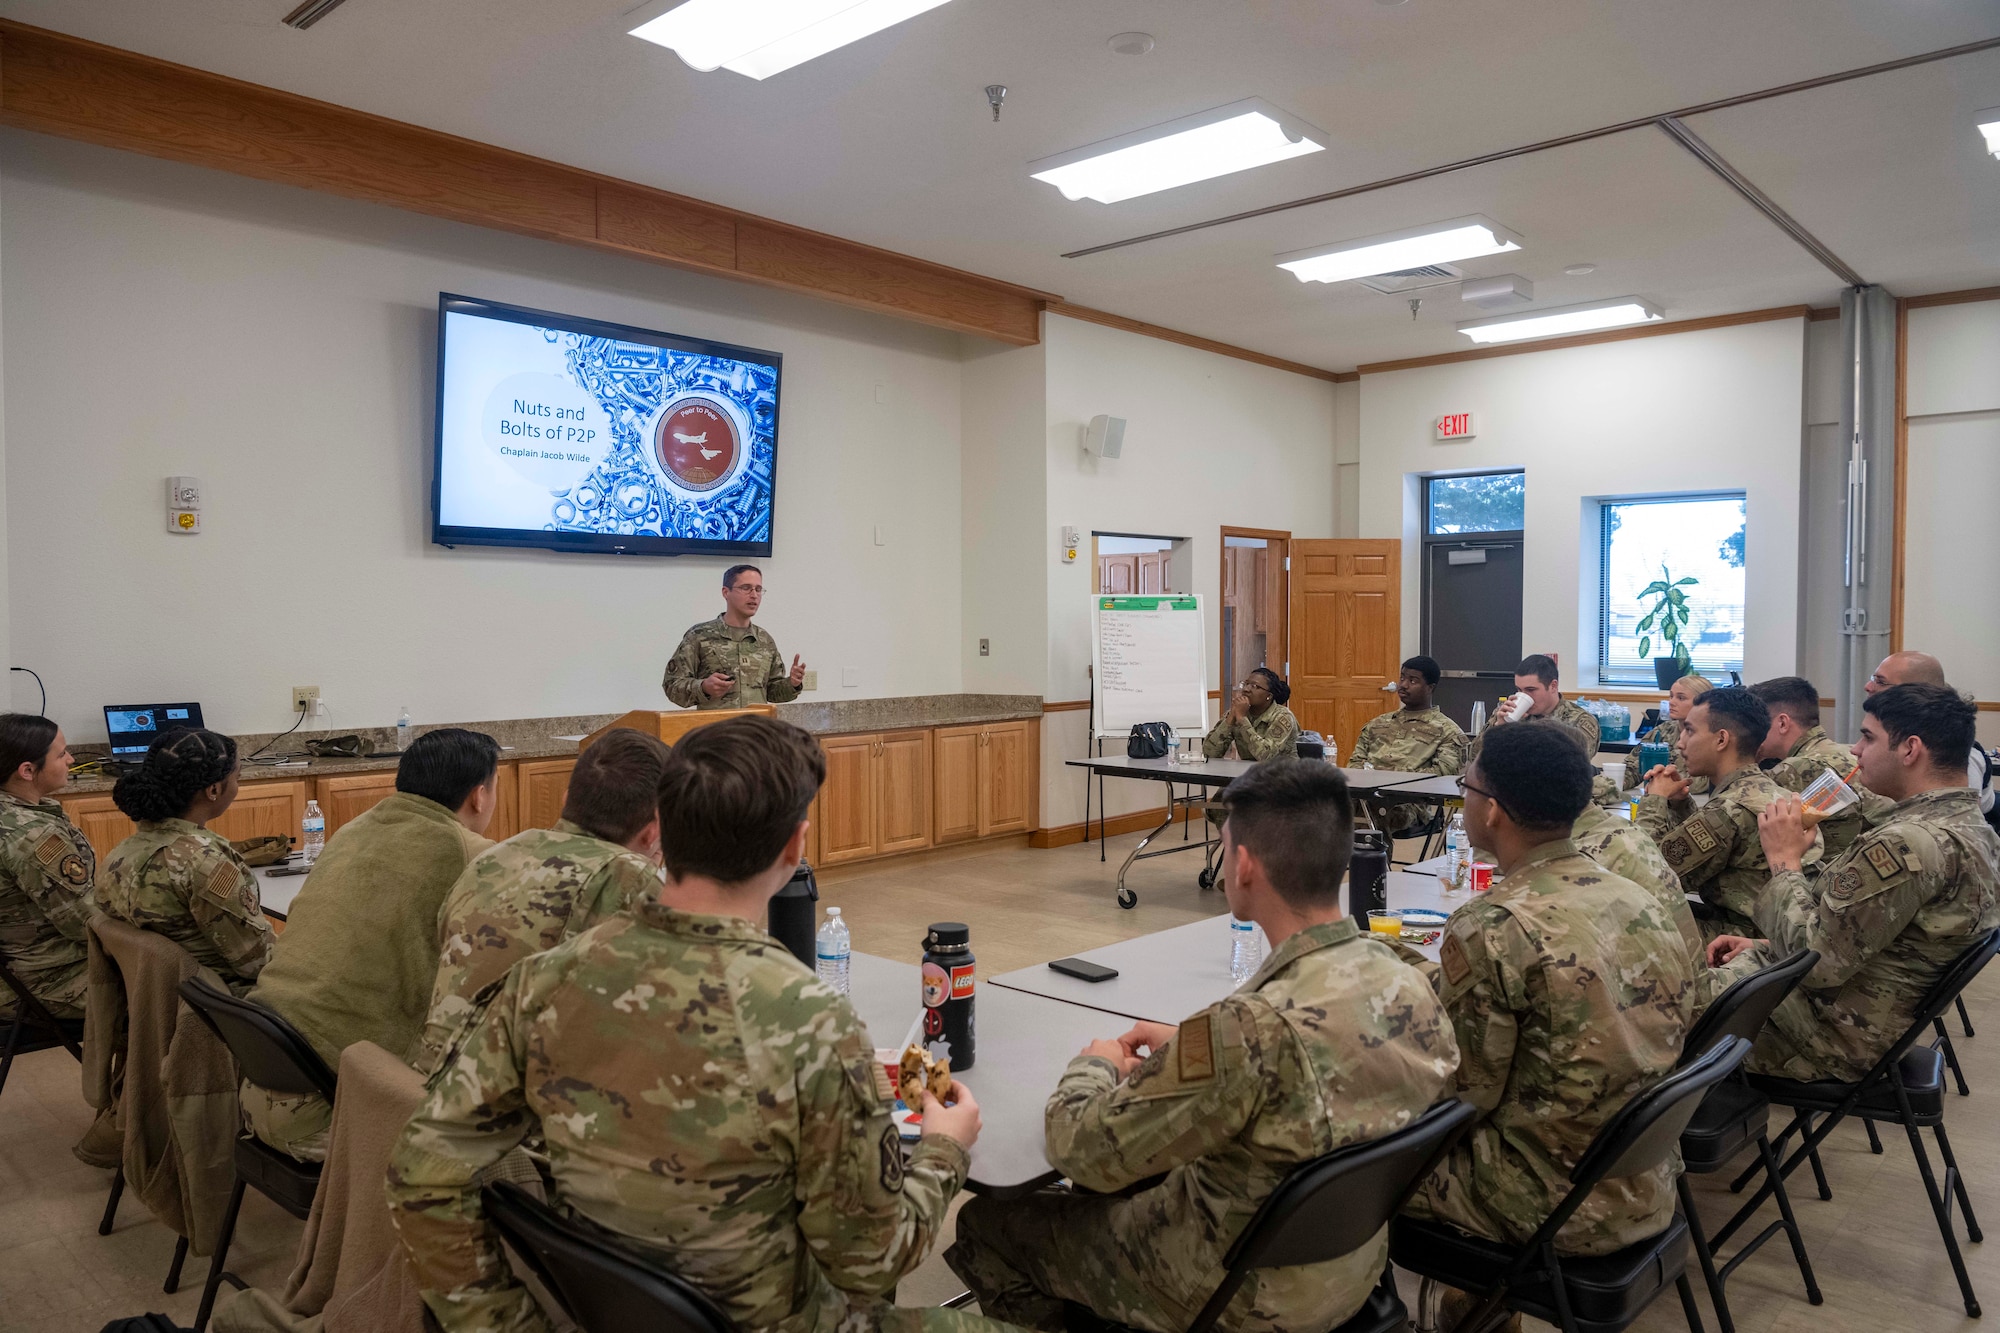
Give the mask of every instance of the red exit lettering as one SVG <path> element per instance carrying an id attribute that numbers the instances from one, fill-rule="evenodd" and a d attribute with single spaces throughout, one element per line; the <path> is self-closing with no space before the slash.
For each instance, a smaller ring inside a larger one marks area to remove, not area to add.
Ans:
<path id="1" fill-rule="evenodd" d="M 1473 415 L 1468 413 L 1440 415 L 1435 424 L 1435 437 L 1440 440 L 1470 438 L 1475 434 Z"/>

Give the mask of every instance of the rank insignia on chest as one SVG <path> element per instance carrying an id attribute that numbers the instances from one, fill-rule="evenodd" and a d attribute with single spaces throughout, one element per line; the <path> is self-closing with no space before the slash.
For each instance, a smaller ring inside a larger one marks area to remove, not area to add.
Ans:
<path id="1" fill-rule="evenodd" d="M 1876 843 L 1866 847 L 1865 856 L 1878 877 L 1885 880 L 1892 878 L 1903 870 L 1902 863 L 1894 850 L 1884 843 Z"/>
<path id="2" fill-rule="evenodd" d="M 1213 1078 L 1217 1070 L 1212 1041 L 1212 1026 L 1210 1016 L 1205 1013 L 1188 1019 L 1180 1025 L 1175 1042 L 1178 1079 L 1184 1083 L 1202 1082 Z"/>
<path id="3" fill-rule="evenodd" d="M 1695 848 L 1705 853 L 1714 851 L 1719 844 L 1715 835 L 1701 819 L 1689 821 L 1687 828 L 1688 838 Z"/>

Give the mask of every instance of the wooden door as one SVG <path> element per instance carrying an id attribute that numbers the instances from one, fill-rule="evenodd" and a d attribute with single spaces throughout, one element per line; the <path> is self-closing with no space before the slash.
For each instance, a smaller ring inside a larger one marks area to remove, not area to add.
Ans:
<path id="1" fill-rule="evenodd" d="M 576 759 L 571 758 L 520 761 L 516 766 L 519 804 L 519 829 L 550 829 L 560 818 Z"/>
<path id="2" fill-rule="evenodd" d="M 874 850 L 878 855 L 918 849 L 931 845 L 931 733 L 930 729 L 885 734 L 878 739 L 874 761 L 877 833 Z"/>
<path id="3" fill-rule="evenodd" d="M 84 834 L 95 853 L 100 866 L 115 846 L 136 831 L 136 824 L 119 811 L 108 792 L 62 798 L 61 802 L 69 819 Z"/>
<path id="4" fill-rule="evenodd" d="M 1107 594 L 1131 594 L 1136 590 L 1138 575 L 1138 556 L 1130 554 L 1100 556 L 1100 592 Z"/>
<path id="5" fill-rule="evenodd" d="M 976 725 L 936 729 L 933 738 L 933 843 L 943 845 L 980 836 L 982 808 L 982 764 L 983 728 Z"/>
<path id="6" fill-rule="evenodd" d="M 979 832 L 981 836 L 1026 831 L 1033 827 L 1034 785 L 1038 778 L 1031 759 L 1036 750 L 1029 729 L 1039 724 L 1026 720 L 989 725 L 981 735 L 979 801 L 980 807 Z"/>
<path id="7" fill-rule="evenodd" d="M 871 856 L 875 851 L 876 793 L 873 753 L 879 737 L 873 734 L 821 738 L 821 744 L 826 760 L 826 777 L 818 796 L 820 865 L 830 866 Z"/>
<path id="8" fill-rule="evenodd" d="M 1362 726 L 1372 717 L 1399 706 L 1396 696 L 1382 688 L 1398 679 L 1400 628 L 1400 541 L 1391 539 L 1351 539 L 1343 540 L 1296 540 L 1290 543 L 1290 663 L 1291 707 L 1303 728 L 1336 738 L 1342 759 L 1351 754 Z"/>
<path id="9" fill-rule="evenodd" d="M 326 833 L 330 839 L 342 826 L 363 814 L 376 803 L 394 792 L 396 773 L 391 770 L 323 777 L 316 780 L 316 796 L 326 821 Z"/>
<path id="10" fill-rule="evenodd" d="M 1167 554 L 1162 553 L 1143 553 L 1136 556 L 1136 591 L 1142 595 L 1157 595 L 1166 592 Z"/>
<path id="11" fill-rule="evenodd" d="M 491 820 L 483 836 L 495 842 L 503 841 L 521 830 L 519 793 L 517 763 L 504 761 L 497 766 L 496 781 L 496 806 Z"/>
<path id="12" fill-rule="evenodd" d="M 289 836 L 296 850 L 301 834 L 309 783 L 305 778 L 296 780 L 243 783 L 231 807 L 208 825 L 212 830 L 231 840 L 274 835 Z"/>

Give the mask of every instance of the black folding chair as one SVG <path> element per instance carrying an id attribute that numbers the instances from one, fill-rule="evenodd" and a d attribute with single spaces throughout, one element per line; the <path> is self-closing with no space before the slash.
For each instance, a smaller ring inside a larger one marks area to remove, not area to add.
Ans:
<path id="1" fill-rule="evenodd" d="M 274 1010 L 218 989 L 197 975 L 180 983 L 179 992 L 197 1017 L 229 1048 L 244 1078 L 275 1093 L 290 1095 L 318 1094 L 333 1102 L 337 1077 L 302 1034 Z M 235 1180 L 219 1231 L 193 1330 L 198 1333 L 206 1328 L 222 1280 L 240 1289 L 246 1285 L 224 1268 L 246 1187 L 251 1185 L 299 1220 L 307 1220 L 321 1175 L 321 1164 L 301 1162 L 247 1134 L 238 1137 L 233 1153 Z M 166 1290 L 174 1291 L 187 1249 L 186 1238 L 180 1239 Z"/>
<path id="2" fill-rule="evenodd" d="M 1685 1169 L 1677 1184 L 1679 1200 L 1722 1333 L 1735 1333 L 1724 1289 L 1730 1274 L 1767 1241 L 1782 1231 L 1788 1237 L 1811 1304 L 1823 1302 L 1768 1136 L 1770 1102 L 1739 1074 L 1716 1085 L 1706 1096 L 1679 1141 Z M 1713 1251 L 1704 1235 L 1687 1176 L 1718 1172 L 1752 1145 L 1776 1197 L 1781 1217 L 1748 1242 L 1718 1270 Z M 1734 983 L 1709 1005 L 1684 1041 L 1683 1065 L 1697 1058 L 1727 1036 L 1753 1042 L 1774 1011 L 1816 965 L 1820 956 L 1816 951 L 1803 950 Z"/>
<path id="3" fill-rule="evenodd" d="M 482 1188 L 481 1201 L 488 1217 L 584 1333 L 620 1333 L 641 1328 L 653 1333 L 735 1333 L 732 1322 L 703 1292 L 626 1243 L 587 1222 L 563 1217 L 515 1184 L 502 1181 Z"/>
<path id="4" fill-rule="evenodd" d="M 1388 1224 L 1420 1184 L 1478 1118 L 1475 1108 L 1455 1099 L 1436 1104 L 1405 1129 L 1371 1141 L 1343 1148 L 1295 1168 L 1264 1201 L 1227 1251 L 1222 1281 L 1188 1328 L 1188 1333 L 1206 1333 L 1219 1321 L 1251 1271 L 1322 1263 L 1355 1251 Z M 1410 1317 L 1397 1292 L 1392 1273 L 1387 1269 L 1360 1309 L 1331 1333 L 1390 1333 L 1403 1328 Z M 1064 1314 L 1069 1333 L 1130 1333 L 1122 1326 L 1103 1320 L 1084 1307 L 1069 1303 Z"/>
<path id="5" fill-rule="evenodd" d="M 1851 1114 L 1869 1127 L 1873 1147 L 1880 1152 L 1879 1139 L 1873 1139 L 1873 1121 L 1901 1124 L 1906 1132 L 1969 1317 L 1981 1313 L 1965 1267 L 1952 1220 L 1953 1195 L 1963 1213 L 1969 1241 L 1983 1239 L 1944 1127 L 1944 1058 L 1938 1049 L 1918 1043 L 2000 948 L 2000 927 L 1979 937 L 1941 974 L 1925 997 L 1913 1022 L 1858 1083 L 1830 1080 L 1806 1082 L 1752 1074 L 1746 1081 L 1774 1104 L 1793 1110 L 1794 1116 L 1773 1145 L 1781 1154 L 1794 1133 L 1802 1135 L 1799 1146 L 1782 1162 L 1781 1177 L 1788 1176 L 1803 1162 L 1811 1161 L 1822 1200 L 1832 1197 L 1816 1150 L 1833 1129 Z M 1721 1245 L 1775 1190 L 1768 1180 L 1714 1238 Z M 1931 1127 L 1946 1168 L 1942 1191 L 1933 1172 L 1919 1129 Z M 1731 1184 L 1739 1192 L 1757 1170 L 1753 1166 Z"/>
<path id="6" fill-rule="evenodd" d="M 1595 1137 L 1570 1173 L 1571 1189 L 1527 1242 L 1517 1246 L 1473 1236 L 1443 1222 L 1406 1216 L 1397 1218 L 1391 1229 L 1391 1260 L 1396 1266 L 1480 1297 L 1450 1333 L 1483 1333 L 1507 1308 L 1532 1315 L 1570 1333 L 1616 1333 L 1631 1324 L 1670 1283 L 1677 1288 L 1690 1331 L 1700 1333 L 1703 1327 L 1686 1271 L 1688 1223 L 1677 1211 L 1659 1234 L 1607 1255 L 1561 1257 L 1554 1248 L 1557 1234 L 1600 1182 L 1646 1173 L 1671 1159 L 1682 1134 L 1709 1092 L 1737 1068 L 1750 1046 L 1744 1039 L 1727 1035 L 1699 1057 L 1627 1101 Z"/>
<path id="7" fill-rule="evenodd" d="M 16 1056 L 61 1046 L 66 1049 L 81 1063 L 82 1019 L 68 1020 L 57 1018 L 27 987 L 4 961 L 0 959 L 0 979 L 15 996 L 15 1004 L 7 1020 L 4 1047 L 0 1049 L 0 1092 L 4 1088 Z"/>

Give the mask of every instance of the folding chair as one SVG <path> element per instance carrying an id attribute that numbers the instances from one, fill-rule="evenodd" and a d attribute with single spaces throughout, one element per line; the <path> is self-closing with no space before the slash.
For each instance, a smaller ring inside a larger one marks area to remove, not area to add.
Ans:
<path id="1" fill-rule="evenodd" d="M 1679 1200 L 1722 1333 L 1735 1333 L 1724 1289 L 1730 1274 L 1779 1231 L 1787 1234 L 1811 1304 L 1820 1305 L 1822 1298 L 1768 1136 L 1770 1101 L 1746 1083 L 1740 1073 L 1710 1090 L 1680 1140 L 1684 1171 L 1676 1186 Z M 1705 1236 L 1686 1176 L 1718 1172 L 1753 1144 L 1778 1203 L 1781 1217 L 1745 1244 L 1719 1269 Z M 1819 953 L 1805 949 L 1734 983 L 1708 1006 L 1685 1040 L 1682 1064 L 1698 1058 L 1721 1039 L 1732 1036 L 1753 1042 L 1774 1011 L 1819 961 Z"/>
<path id="2" fill-rule="evenodd" d="M 1850 1115 L 1860 1117 L 1873 1133 L 1873 1121 L 1896 1123 L 1904 1126 L 1969 1317 L 1981 1313 L 1966 1270 L 1952 1220 L 1953 1195 L 1964 1216 L 1969 1241 L 1983 1239 L 1944 1127 L 1944 1058 L 1937 1049 L 1917 1043 L 2000 948 L 2000 927 L 1980 936 L 1941 974 L 1924 999 L 1913 1022 L 1861 1080 L 1850 1084 L 1833 1080 L 1806 1082 L 1752 1074 L 1746 1082 L 1774 1104 L 1793 1110 L 1795 1116 L 1773 1145 L 1781 1152 L 1795 1132 L 1802 1135 L 1800 1144 L 1783 1163 L 1780 1176 L 1789 1176 L 1802 1162 L 1811 1161 L 1822 1199 L 1832 1198 L 1816 1150 L 1835 1127 Z M 1775 1191 L 1768 1179 L 1714 1239 L 1719 1246 Z M 1934 1174 L 1919 1130 L 1931 1127 L 1946 1168 L 1942 1191 Z M 1740 1175 L 1730 1188 L 1739 1192 L 1755 1172 L 1755 1168 Z"/>
<path id="3" fill-rule="evenodd" d="M 1677 1288 L 1690 1331 L 1700 1333 L 1703 1327 L 1686 1271 L 1688 1225 L 1677 1211 L 1662 1232 L 1608 1255 L 1562 1257 L 1554 1249 L 1557 1233 L 1602 1181 L 1638 1175 L 1668 1161 L 1706 1095 L 1738 1067 L 1750 1044 L 1740 1037 L 1724 1036 L 1699 1057 L 1627 1101 L 1595 1137 L 1570 1173 L 1571 1189 L 1527 1242 L 1518 1246 L 1469 1235 L 1445 1223 L 1402 1215 L 1391 1225 L 1392 1264 L 1480 1297 L 1451 1333 L 1482 1333 L 1508 1308 L 1553 1323 L 1565 1333 L 1617 1333 L 1636 1320 L 1669 1283 Z"/>
<path id="4" fill-rule="evenodd" d="M 337 1077 L 303 1035 L 275 1011 L 212 986 L 199 976 L 182 982 L 178 991 L 196 1015 L 229 1048 L 244 1078 L 275 1093 L 296 1095 L 316 1093 L 333 1102 Z M 238 1137 L 234 1149 L 235 1182 L 220 1227 L 193 1330 L 198 1333 L 206 1328 L 222 1280 L 241 1289 L 245 1284 L 224 1269 L 246 1187 L 250 1184 L 298 1219 L 307 1220 L 321 1174 L 321 1164 L 301 1162 L 247 1134 Z M 173 1291 L 188 1244 L 182 1237 L 175 1256 L 167 1290 Z"/>
<path id="5" fill-rule="evenodd" d="M 1208 1333 L 1220 1319 L 1250 1273 L 1261 1268 L 1301 1266 L 1336 1259 L 1359 1248 L 1391 1221 L 1413 1192 L 1477 1119 L 1476 1109 L 1455 1099 L 1435 1104 L 1407 1128 L 1375 1140 L 1342 1148 L 1294 1169 L 1267 1198 L 1227 1251 L 1221 1282 L 1188 1328 L 1188 1333 Z M 1360 1309 L 1331 1333 L 1391 1333 L 1404 1327 L 1410 1317 L 1397 1292 L 1391 1271 L 1386 1271 Z M 1073 1333 L 1131 1333 L 1072 1303 L 1066 1307 L 1066 1327 Z"/>
<path id="6" fill-rule="evenodd" d="M 61 1046 L 68 1050 L 80 1064 L 83 1058 L 80 1044 L 83 1024 L 81 1019 L 61 1020 L 42 1004 L 4 961 L 0 959 L 0 979 L 15 996 L 15 1005 L 7 1021 L 4 1047 L 0 1049 L 0 1091 L 3 1091 L 16 1056 Z"/>
<path id="7" fill-rule="evenodd" d="M 658 1333 L 736 1333 L 730 1320 L 702 1291 L 662 1266 L 656 1258 L 635 1253 L 634 1248 L 587 1222 L 565 1218 L 517 1185 L 505 1181 L 486 1186 L 480 1194 L 487 1216 L 584 1333 L 622 1333 L 639 1328 Z"/>

